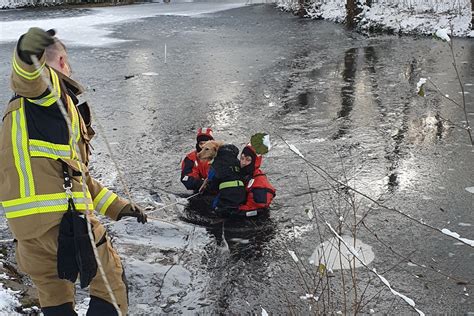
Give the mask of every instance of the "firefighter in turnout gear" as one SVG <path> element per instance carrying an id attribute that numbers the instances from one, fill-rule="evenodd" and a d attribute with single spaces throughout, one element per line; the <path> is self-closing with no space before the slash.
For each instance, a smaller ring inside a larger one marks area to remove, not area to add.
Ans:
<path id="1" fill-rule="evenodd" d="M 210 166 L 210 162 L 205 160 L 200 160 L 197 156 L 205 142 L 210 140 L 214 140 L 213 133 L 211 128 L 199 128 L 196 139 L 196 149 L 186 155 L 185 159 L 182 161 L 181 170 L 181 181 L 185 186 L 189 190 L 198 191 L 206 178 L 207 178 Z"/>
<path id="2" fill-rule="evenodd" d="M 76 315 L 74 308 L 74 282 L 79 274 L 82 287 L 89 285 L 91 298 L 87 315 L 118 315 L 99 271 L 95 269 L 96 257 L 83 249 L 92 246 L 89 239 L 85 240 L 87 228 L 84 224 L 84 210 L 94 210 L 115 220 L 128 216 L 136 217 L 139 222 L 146 223 L 146 216 L 140 208 L 117 196 L 91 177 L 87 167 L 90 151 L 89 143 L 94 133 L 91 127 L 90 111 L 86 103 L 78 104 L 78 97 L 84 89 L 70 78 L 71 72 L 65 45 L 56 38 L 53 30 L 47 31 L 37 28 L 32 28 L 18 40 L 14 54 L 11 84 L 14 94 L 3 116 L 3 125 L 0 132 L 0 211 L 5 214 L 10 228 L 16 241 L 16 258 L 20 270 L 30 275 L 38 291 L 39 299 L 44 315 Z M 105 229 L 91 211 L 88 217 L 91 224 L 98 255 L 122 315 L 126 315 L 128 306 L 127 293 L 122 264 L 110 241 Z M 60 111 L 60 98 L 71 121 L 71 133 Z M 86 193 L 83 193 L 81 171 L 85 173 Z M 39 69 L 34 65 L 32 56 L 36 56 L 40 64 Z M 48 87 L 48 83 L 42 76 L 49 78 L 53 92 Z M 70 186 L 70 200 L 64 188 Z"/>

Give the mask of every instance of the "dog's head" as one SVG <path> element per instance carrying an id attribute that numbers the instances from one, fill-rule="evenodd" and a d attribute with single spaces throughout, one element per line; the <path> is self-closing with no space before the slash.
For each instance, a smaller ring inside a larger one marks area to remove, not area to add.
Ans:
<path id="1" fill-rule="evenodd" d="M 200 160 L 211 160 L 215 158 L 217 154 L 218 150 L 224 143 L 220 141 L 211 140 L 206 142 L 203 146 L 201 150 L 197 155 Z"/>

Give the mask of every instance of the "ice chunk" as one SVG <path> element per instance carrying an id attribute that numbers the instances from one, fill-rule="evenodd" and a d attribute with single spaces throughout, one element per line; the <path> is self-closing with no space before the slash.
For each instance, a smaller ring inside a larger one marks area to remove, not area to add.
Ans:
<path id="1" fill-rule="evenodd" d="M 309 262 L 318 265 L 322 263 L 326 265 L 328 269 L 338 270 L 343 269 L 350 269 L 353 265 L 353 258 L 354 254 L 361 259 L 367 264 L 371 263 L 375 257 L 372 247 L 364 243 L 357 238 L 355 242 L 355 247 L 353 247 L 354 243 L 354 239 L 350 236 L 343 236 L 342 238 L 349 247 L 349 251 L 342 243 L 339 249 L 339 240 L 336 238 L 332 238 L 318 245 L 309 259 Z M 360 267 L 363 265 L 356 259 L 355 264 L 356 267 Z"/>

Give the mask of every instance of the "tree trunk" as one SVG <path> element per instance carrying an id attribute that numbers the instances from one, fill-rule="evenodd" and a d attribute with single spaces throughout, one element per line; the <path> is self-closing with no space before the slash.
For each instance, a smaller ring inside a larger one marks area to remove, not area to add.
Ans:
<path id="1" fill-rule="evenodd" d="M 474 29 L 474 0 L 471 0 L 471 29 Z"/>
<path id="2" fill-rule="evenodd" d="M 356 27 L 358 23 L 358 15 L 362 12 L 362 8 L 358 0 L 347 0 L 346 5 L 346 26 L 352 29 Z"/>
<path id="3" fill-rule="evenodd" d="M 306 1 L 303 0 L 298 0 L 299 5 L 298 16 L 300 17 L 304 17 L 306 15 L 306 11 L 304 6 L 304 2 Z M 474 1 L 474 0 L 471 0 L 473 1 Z"/>
<path id="4" fill-rule="evenodd" d="M 354 28 L 355 26 L 356 6 L 356 0 L 347 0 L 346 5 L 346 25 L 350 28 Z M 474 1 L 474 0 L 470 0 L 473 1 Z"/>

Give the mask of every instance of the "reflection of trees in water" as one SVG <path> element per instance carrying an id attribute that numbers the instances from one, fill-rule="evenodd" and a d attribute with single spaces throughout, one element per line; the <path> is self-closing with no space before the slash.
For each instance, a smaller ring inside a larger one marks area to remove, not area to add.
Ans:
<path id="1" fill-rule="evenodd" d="M 390 190 L 398 186 L 398 172 L 400 157 L 400 149 L 405 139 L 408 128 L 408 113 L 411 100 L 411 97 L 400 96 L 402 102 L 398 104 L 390 104 L 393 106 L 400 106 L 400 109 L 395 108 L 387 109 L 387 104 L 384 104 L 380 96 L 381 90 L 379 81 L 382 74 L 377 73 L 378 58 L 376 48 L 372 46 L 363 47 L 364 66 L 368 73 L 370 93 L 376 108 L 378 109 L 381 123 L 387 123 L 390 118 L 386 115 L 388 111 L 396 111 L 400 113 L 398 117 L 401 123 L 396 132 L 390 136 L 391 138 L 385 148 L 386 153 L 385 158 L 389 161 L 388 174 L 388 186 Z M 343 85 L 340 92 L 341 102 L 341 107 L 337 114 L 337 119 L 340 120 L 338 131 L 333 136 L 334 140 L 338 139 L 347 134 L 350 128 L 351 118 L 351 114 L 354 109 L 355 95 L 355 90 L 357 71 L 357 60 L 359 55 L 360 49 L 356 48 L 351 48 L 346 51 L 344 57 L 344 67 L 342 74 Z M 417 66 L 416 60 L 411 61 L 409 71 L 409 82 L 414 83 L 414 72 Z M 370 113 L 362 113 L 367 116 Z"/>
<path id="2" fill-rule="evenodd" d="M 338 139 L 345 135 L 349 127 L 349 116 L 353 109 L 355 96 L 354 97 L 355 78 L 357 67 L 356 58 L 357 60 L 357 48 L 352 48 L 345 51 L 344 64 L 344 68 L 342 74 L 342 78 L 345 84 L 342 87 L 340 92 L 341 100 L 341 108 L 338 112 L 337 119 L 342 119 L 339 128 L 337 132 L 333 137 L 334 140 Z"/>
<path id="3" fill-rule="evenodd" d="M 290 76 L 283 91 L 282 95 L 287 98 L 283 104 L 282 108 L 279 112 L 280 115 L 288 114 L 293 111 L 299 111 L 307 109 L 313 107 L 315 104 L 315 96 L 314 92 L 309 89 L 305 89 L 305 91 L 298 93 L 295 97 L 292 91 L 295 87 L 295 84 L 302 81 L 301 74 L 305 74 L 305 70 L 308 65 L 306 60 L 310 54 L 310 50 L 304 50 L 298 53 L 294 58 L 295 61 L 291 65 L 294 70 Z M 308 77 L 313 79 L 317 74 L 317 70 L 315 69 L 309 73 Z"/>
<path id="4" fill-rule="evenodd" d="M 396 133 L 391 136 L 394 142 L 392 147 L 390 142 L 385 148 L 386 155 L 385 156 L 389 163 L 388 172 L 389 173 L 387 185 L 389 190 L 392 191 L 399 185 L 398 174 L 397 168 L 398 169 L 401 156 L 400 150 L 408 129 L 408 114 L 410 101 L 410 97 L 401 96 L 402 102 L 401 116 L 399 116 L 401 124 Z M 364 47 L 364 52 L 366 67 L 369 73 L 371 93 L 373 97 L 374 102 L 379 110 L 380 116 L 382 123 L 387 123 L 387 110 L 379 95 L 380 91 L 376 69 L 378 59 L 376 51 L 373 46 Z M 408 79 L 411 85 L 414 83 L 414 74 L 417 64 L 416 59 L 413 59 L 410 64 L 408 70 Z"/>

